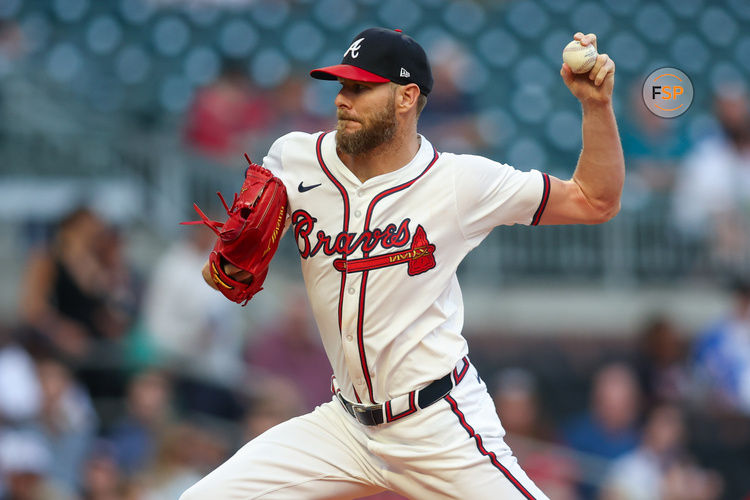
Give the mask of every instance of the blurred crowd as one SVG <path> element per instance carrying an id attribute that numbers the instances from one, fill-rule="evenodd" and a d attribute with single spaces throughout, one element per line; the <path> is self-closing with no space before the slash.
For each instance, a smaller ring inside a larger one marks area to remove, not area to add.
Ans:
<path id="1" fill-rule="evenodd" d="M 145 278 L 124 258 L 123 239 L 115 228 L 89 208 L 81 207 L 68 214 L 57 224 L 47 243 L 30 251 L 19 290 L 21 309 L 16 324 L 5 322 L 0 330 L 0 496 L 3 500 L 66 499 L 176 499 L 180 493 L 248 440 L 283 420 L 307 411 L 329 397 L 329 364 L 316 337 L 304 298 L 299 291 L 289 291 L 289 312 L 271 325 L 258 325 L 254 335 L 242 320 L 239 308 L 203 284 L 199 271 L 213 243 L 213 233 L 204 228 L 186 229 L 184 238 L 168 249 Z"/>
<path id="2" fill-rule="evenodd" d="M 61 219 L 47 243 L 29 253 L 20 289 L 22 307 L 18 324 L 5 324 L 0 332 L 0 498 L 10 500 L 69 499 L 129 500 L 173 498 L 254 436 L 329 399 L 330 370 L 301 288 L 284 290 L 284 309 L 271 322 L 245 321 L 240 308 L 203 284 L 199 271 L 213 243 L 213 233 L 202 227 L 186 229 L 184 237 L 167 249 L 146 276 L 139 275 L 125 256 L 119 231 L 88 208 L 78 208 Z M 551 498 L 617 500 L 750 498 L 750 322 L 750 282 L 738 278 L 731 286 L 732 307 L 698 332 L 680 331 L 672 319 L 659 315 L 617 346 L 582 348 L 560 337 L 562 358 L 541 368 L 539 347 L 531 345 L 517 358 L 503 358 L 504 340 L 494 335 L 477 340 L 475 361 L 486 376 L 510 445 L 527 472 Z M 378 499 L 394 499 L 396 495 L 380 494 Z"/>
<path id="3" fill-rule="evenodd" d="M 128 259 L 126 234 L 90 207 L 75 208 L 56 222 L 48 238 L 29 249 L 19 288 L 18 320 L 0 320 L 0 500 L 157 500 L 174 498 L 250 439 L 270 427 L 330 399 L 330 369 L 301 289 L 284 291 L 284 309 L 270 321 L 248 321 L 240 308 L 203 284 L 200 271 L 215 237 L 204 227 L 189 228 L 143 273 Z M 716 89 L 712 119 L 700 130 L 686 130 L 681 120 L 659 119 L 645 110 L 637 86 L 619 117 L 628 173 L 625 203 L 640 209 L 668 209 L 675 232 L 690 242 L 697 266 L 689 271 L 701 276 L 705 256 L 722 271 L 715 281 L 726 285 L 733 306 L 697 331 L 681 331 L 673 317 L 657 316 L 616 346 L 585 347 L 549 332 L 562 347 L 555 362 L 540 368 L 538 347 L 532 344 L 513 360 L 503 356 L 505 337 L 492 334 L 469 345 L 495 399 L 510 445 L 530 477 L 553 499 L 646 500 L 750 499 L 750 274 L 750 110 L 747 88 L 732 85 Z M 247 150 L 256 162 L 279 134 L 291 130 L 316 131 L 332 127 L 331 119 L 313 111 L 306 75 L 292 75 L 275 89 L 259 89 L 231 59 L 216 80 L 198 90 L 185 115 L 182 137 L 188 153 L 209 166 L 232 169 Z M 461 90 L 459 76 L 466 68 L 460 48 L 450 44 L 440 50 L 433 69 L 439 82 L 421 119 L 422 131 L 440 150 L 484 152 L 490 139 L 477 118 L 481 112 L 472 94 Z"/>

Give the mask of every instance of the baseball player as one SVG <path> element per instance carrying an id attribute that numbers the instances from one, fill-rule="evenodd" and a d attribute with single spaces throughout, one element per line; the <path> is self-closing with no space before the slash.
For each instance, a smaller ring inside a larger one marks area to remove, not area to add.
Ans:
<path id="1" fill-rule="evenodd" d="M 575 76 L 566 64 L 559 70 L 564 83 L 583 105 L 583 149 L 572 179 L 564 181 L 534 170 L 527 172 L 478 156 L 439 152 L 417 130 L 418 117 L 434 84 L 423 47 L 399 30 L 372 28 L 359 33 L 345 51 L 341 64 L 311 71 L 312 78 L 338 81 L 341 88 L 335 99 L 338 120 L 336 130 L 312 134 L 293 132 L 278 139 L 254 174 L 281 180 L 286 191 L 284 221 L 299 249 L 302 272 L 318 328 L 333 370 L 331 400 L 308 414 L 280 424 L 246 444 L 235 455 L 183 494 L 182 500 L 227 499 L 353 499 L 387 489 L 414 499 L 546 499 L 519 466 L 503 438 L 504 432 L 484 383 L 469 359 L 467 344 L 462 336 L 463 306 L 456 270 L 462 259 L 498 225 L 589 224 L 606 222 L 618 212 L 624 177 L 624 162 L 611 102 L 616 65 L 602 53 L 589 73 Z M 225 231 L 203 272 L 208 283 L 237 301 L 236 290 L 266 275 L 225 249 L 238 234 L 236 229 Z M 245 203 L 246 212 L 277 213 L 275 208 L 259 208 L 252 195 L 250 201 L 235 201 L 229 219 L 240 213 L 238 203 Z M 255 241 L 243 255 L 265 254 L 265 245 Z M 596 44 L 595 34 L 574 36 L 584 45 Z M 255 189 L 246 181 L 239 198 Z M 260 190 L 267 197 L 277 187 Z"/>

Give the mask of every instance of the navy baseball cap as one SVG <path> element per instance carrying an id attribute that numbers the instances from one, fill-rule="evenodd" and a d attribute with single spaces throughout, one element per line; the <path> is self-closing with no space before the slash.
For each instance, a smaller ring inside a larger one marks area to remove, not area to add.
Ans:
<path id="1" fill-rule="evenodd" d="M 418 85 L 422 94 L 427 95 L 432 90 L 433 80 L 429 63 L 425 51 L 415 40 L 399 31 L 380 28 L 370 28 L 358 34 L 344 54 L 341 64 L 315 69 L 309 73 L 314 78 L 324 80 L 335 80 L 340 77 L 357 81 L 382 83 L 391 82 L 402 85 L 413 83 Z"/>

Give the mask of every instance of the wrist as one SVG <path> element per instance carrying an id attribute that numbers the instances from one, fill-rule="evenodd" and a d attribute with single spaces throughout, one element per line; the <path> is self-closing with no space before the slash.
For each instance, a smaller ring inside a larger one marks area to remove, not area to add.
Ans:
<path id="1" fill-rule="evenodd" d="M 584 112 L 591 111 L 589 112 L 594 112 L 612 109 L 612 101 L 610 97 L 604 100 L 600 99 L 587 99 L 581 101 L 581 105 Z"/>

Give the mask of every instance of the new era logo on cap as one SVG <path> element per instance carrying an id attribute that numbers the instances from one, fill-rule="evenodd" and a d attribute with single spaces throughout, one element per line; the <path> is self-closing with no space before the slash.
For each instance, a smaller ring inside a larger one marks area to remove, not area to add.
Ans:
<path id="1" fill-rule="evenodd" d="M 414 40 L 400 31 L 381 28 L 370 28 L 357 35 L 344 54 L 341 64 L 315 69 L 310 73 L 313 78 L 328 80 L 335 80 L 340 77 L 357 81 L 384 83 L 389 81 L 402 85 L 413 83 L 418 85 L 422 94 L 427 95 L 432 90 L 433 80 L 429 63 L 423 48 Z"/>

